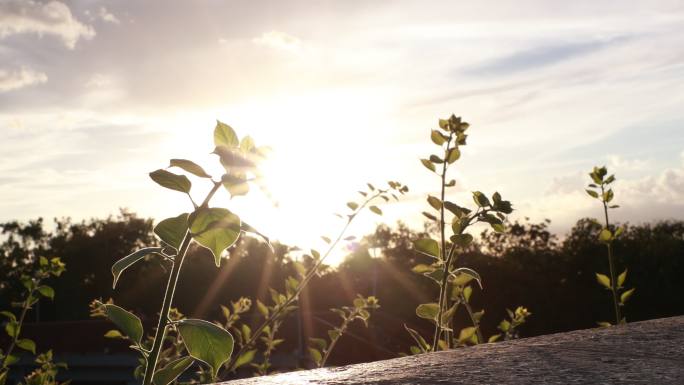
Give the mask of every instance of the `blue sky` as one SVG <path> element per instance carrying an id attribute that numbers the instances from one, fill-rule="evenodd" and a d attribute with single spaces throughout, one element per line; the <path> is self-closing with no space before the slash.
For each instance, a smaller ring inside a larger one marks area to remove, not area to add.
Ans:
<path id="1" fill-rule="evenodd" d="M 596 203 L 583 195 L 587 172 L 594 164 L 606 164 L 616 175 L 617 219 L 634 222 L 683 217 L 684 205 L 684 5 L 679 1 L 531 1 L 464 2 L 442 1 L 201 2 L 167 1 L 0 1 L 0 220 L 71 216 L 75 218 L 103 217 L 125 206 L 148 217 L 163 218 L 188 209 L 182 198 L 161 190 L 148 180 L 147 172 L 167 165 L 169 158 L 186 157 L 208 166 L 217 162 L 210 156 L 212 127 L 216 118 L 274 148 L 270 187 L 281 205 L 274 208 L 262 194 L 222 202 L 284 241 L 306 245 L 338 228 L 333 215 L 368 181 L 401 180 L 412 188 L 409 198 L 385 208 L 385 221 L 403 220 L 418 227 L 426 193 L 437 190 L 437 180 L 423 171 L 418 160 L 432 150 L 428 134 L 439 118 L 455 113 L 471 123 L 470 141 L 454 174 L 459 186 L 451 199 L 470 203 L 469 191 L 500 192 L 515 203 L 517 217 L 550 218 L 556 231 L 563 232 L 579 217 L 598 215 Z M 354 230 L 359 236 L 379 222 L 369 215 Z"/>

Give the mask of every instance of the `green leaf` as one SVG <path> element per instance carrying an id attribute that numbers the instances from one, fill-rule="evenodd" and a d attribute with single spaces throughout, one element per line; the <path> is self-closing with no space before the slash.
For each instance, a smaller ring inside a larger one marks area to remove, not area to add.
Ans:
<path id="1" fill-rule="evenodd" d="M 19 323 L 15 321 L 11 321 L 6 324 L 5 329 L 6 332 L 10 338 L 14 338 L 18 336 L 20 332 L 21 327 Z"/>
<path id="2" fill-rule="evenodd" d="M 444 163 L 444 160 L 439 157 L 440 156 L 434 155 L 430 155 L 429 159 L 432 163 L 439 164 Z"/>
<path id="3" fill-rule="evenodd" d="M 417 264 L 419 265 L 415 265 L 412 269 L 413 272 L 419 274 L 423 274 L 425 273 L 434 271 L 435 269 L 431 266 L 424 264 Z"/>
<path id="4" fill-rule="evenodd" d="M 450 149 L 447 155 L 446 160 L 449 164 L 451 164 L 455 162 L 455 161 L 459 159 L 461 154 L 459 149 L 456 147 Z"/>
<path id="5" fill-rule="evenodd" d="M 460 343 L 464 343 L 471 339 L 475 334 L 477 329 L 476 328 L 471 326 L 472 327 L 467 327 L 460 330 L 458 339 Z"/>
<path id="6" fill-rule="evenodd" d="M 321 338 L 310 338 L 310 343 L 315 347 L 322 351 L 326 350 L 328 345 L 326 340 Z"/>
<path id="7" fill-rule="evenodd" d="M 432 320 L 436 321 L 438 316 L 439 310 L 439 305 L 436 303 L 427 303 L 425 304 L 420 304 L 416 309 L 416 315 L 421 318 Z"/>
<path id="8" fill-rule="evenodd" d="M 481 289 L 482 287 L 482 283 L 480 275 L 474 270 L 469 268 L 463 267 L 456 269 L 450 273 L 452 277 L 456 278 L 459 274 L 464 274 L 468 276 L 477 281 Z"/>
<path id="9" fill-rule="evenodd" d="M 236 369 L 243 365 L 251 363 L 254 359 L 255 355 L 257 351 L 258 350 L 255 349 L 247 351 L 238 357 L 232 369 Z"/>
<path id="10" fill-rule="evenodd" d="M 421 163 L 427 168 L 432 171 L 435 172 L 436 169 L 434 164 L 430 161 L 427 159 L 420 159 Z"/>
<path id="11" fill-rule="evenodd" d="M 164 242 L 175 249 L 179 250 L 188 228 L 188 213 L 183 213 L 176 217 L 168 218 L 163 220 L 156 225 L 153 232 Z"/>
<path id="12" fill-rule="evenodd" d="M 269 313 L 269 311 L 268 307 L 259 300 L 257 298 L 257 309 L 262 316 L 267 317 L 268 317 Z"/>
<path id="13" fill-rule="evenodd" d="M 626 279 L 628 270 L 626 269 L 618 276 L 617 280 L 618 288 L 622 287 Z"/>
<path id="14" fill-rule="evenodd" d="M 635 288 L 632 288 L 622 293 L 620 297 L 620 303 L 623 305 L 630 299 L 633 294 L 635 290 Z"/>
<path id="15" fill-rule="evenodd" d="M 185 356 L 177 359 L 170 362 L 162 369 L 158 370 L 154 373 L 152 381 L 154 385 L 167 385 L 175 380 L 186 370 L 194 363 L 193 357 L 189 357 Z"/>
<path id="16" fill-rule="evenodd" d="M 226 330 L 212 323 L 198 319 L 185 319 L 177 322 L 177 328 L 189 353 L 192 357 L 205 363 L 210 366 L 214 377 L 216 377 L 218 371 L 223 364 L 230 359 L 233 350 L 234 340 L 232 335 Z"/>
<path id="17" fill-rule="evenodd" d="M 440 258 L 440 250 L 439 243 L 435 240 L 428 238 L 423 238 L 413 242 L 414 249 L 419 252 L 438 259 Z"/>
<path id="18" fill-rule="evenodd" d="M 114 263 L 111 269 L 113 276 L 113 284 L 112 288 L 114 289 L 122 272 L 129 267 L 146 256 L 151 254 L 160 253 L 162 249 L 161 247 L 150 247 L 141 249 L 125 257 Z M 155 227 L 155 232 L 157 230 Z"/>
<path id="19" fill-rule="evenodd" d="M 610 327 L 613 325 L 609 322 L 608 322 L 602 321 L 604 322 L 597 322 L 597 324 L 601 327 Z"/>
<path id="20" fill-rule="evenodd" d="M 35 342 L 29 339 L 21 339 L 17 341 L 17 346 L 22 349 L 25 350 L 32 352 L 35 356 L 36 352 L 36 346 Z"/>
<path id="21" fill-rule="evenodd" d="M 378 215 L 382 215 L 382 210 L 376 206 L 374 205 L 370 206 L 369 205 L 369 210 L 374 213 Z"/>
<path id="22" fill-rule="evenodd" d="M 105 339 L 106 338 L 113 338 L 111 339 L 120 338 L 126 338 L 117 330 L 113 329 L 108 331 L 104 334 Z"/>
<path id="23" fill-rule="evenodd" d="M 221 255 L 223 251 L 234 244 L 239 237 L 241 225 L 240 218 L 228 210 L 223 208 L 213 208 L 201 207 L 189 216 L 190 230 L 193 235 L 193 239 L 203 246 L 210 250 L 214 256 L 216 267 L 220 266 Z"/>
<path id="24" fill-rule="evenodd" d="M 320 366 L 323 357 L 320 351 L 314 348 L 309 347 L 308 350 L 312 360 L 314 361 L 317 366 Z"/>
<path id="25" fill-rule="evenodd" d="M 211 178 L 211 176 L 205 172 L 203 168 L 195 163 L 189 160 L 183 159 L 171 159 L 169 167 L 178 167 L 186 171 L 199 177 L 206 178 Z"/>
<path id="26" fill-rule="evenodd" d="M 229 148 L 234 148 L 239 146 L 239 141 L 237 136 L 234 130 L 228 125 L 217 120 L 217 123 L 214 132 L 214 143 L 216 147 L 223 146 Z"/>
<path id="27" fill-rule="evenodd" d="M 500 339 L 501 335 L 502 334 L 497 334 L 490 336 L 488 340 L 488 343 L 493 343 Z"/>
<path id="28" fill-rule="evenodd" d="M 248 182 L 246 178 L 241 176 L 235 175 L 231 173 L 228 173 L 223 175 L 221 180 L 223 185 L 226 190 L 230 193 L 231 197 L 240 196 L 246 195 L 249 191 L 250 187 Z"/>
<path id="29" fill-rule="evenodd" d="M 606 243 L 611 241 L 612 239 L 612 235 L 611 231 L 607 229 L 602 229 L 599 235 L 599 241 L 602 242 Z"/>
<path id="30" fill-rule="evenodd" d="M 432 130 L 431 133 L 431 141 L 437 145 L 441 145 L 444 144 L 447 140 L 448 138 L 446 137 L 440 132 L 436 130 Z"/>
<path id="31" fill-rule="evenodd" d="M 431 207 L 439 211 L 442 207 L 442 201 L 434 196 L 428 195 L 427 200 Z"/>
<path id="32" fill-rule="evenodd" d="M 596 276 L 597 282 L 606 288 L 610 290 L 611 288 L 611 283 L 610 278 L 605 275 L 597 273 L 596 272 Z"/>
<path id="33" fill-rule="evenodd" d="M 504 320 L 501 321 L 498 326 L 498 329 L 504 332 L 510 331 L 509 330 L 511 325 L 510 322 L 504 319 Z"/>
<path id="34" fill-rule="evenodd" d="M 490 206 L 490 204 L 489 200 L 482 192 L 478 191 L 474 191 L 473 194 L 473 198 L 474 202 L 479 206 L 477 207 L 485 207 Z"/>
<path id="35" fill-rule="evenodd" d="M 598 193 L 592 190 L 586 189 L 587 194 L 594 198 L 598 198 Z"/>
<path id="36" fill-rule="evenodd" d="M 243 152 L 250 152 L 255 149 L 255 143 L 253 139 L 249 136 L 244 136 L 240 142 L 239 147 Z"/>
<path id="37" fill-rule="evenodd" d="M 186 193 L 189 193 L 191 188 L 191 183 L 189 179 L 185 176 L 172 173 L 163 169 L 160 169 L 149 173 L 150 178 L 158 184 L 166 188 Z"/>
<path id="38" fill-rule="evenodd" d="M 37 290 L 41 295 L 52 300 L 54 299 L 55 293 L 54 289 L 51 287 L 45 285 L 37 287 Z"/>
<path id="39" fill-rule="evenodd" d="M 410 328 L 404 324 L 404 327 L 416 342 L 418 346 L 423 353 L 427 352 L 430 348 L 425 339 L 415 330 Z"/>
<path id="40" fill-rule="evenodd" d="M 0 315 L 1 315 L 7 318 L 11 321 L 16 321 L 16 316 L 12 313 L 8 311 L 0 311 Z"/>
<path id="41" fill-rule="evenodd" d="M 143 327 L 140 319 L 132 313 L 118 306 L 111 304 L 103 304 L 107 318 L 111 320 L 123 333 L 125 335 L 138 345 L 140 345 L 143 335 Z"/>
<path id="42" fill-rule="evenodd" d="M 358 209 L 359 205 L 357 203 L 353 202 L 347 202 L 347 206 L 352 210 L 354 210 Z"/>
<path id="43" fill-rule="evenodd" d="M 456 234 L 451 236 L 450 239 L 453 243 L 459 246 L 463 247 L 467 247 L 473 240 L 473 236 L 469 234 L 465 233 L 463 234 Z"/>

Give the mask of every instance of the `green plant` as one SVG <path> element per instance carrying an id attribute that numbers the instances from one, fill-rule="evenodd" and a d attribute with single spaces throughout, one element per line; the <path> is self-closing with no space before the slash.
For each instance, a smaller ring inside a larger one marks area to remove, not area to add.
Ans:
<path id="1" fill-rule="evenodd" d="M 602 229 L 599 234 L 599 241 L 605 245 L 607 249 L 607 253 L 610 277 L 600 273 L 596 273 L 597 282 L 611 292 L 613 301 L 613 308 L 615 319 L 615 325 L 626 323 L 626 319 L 621 314 L 620 307 L 625 305 L 634 293 L 635 288 L 633 288 L 620 292 L 627 277 L 628 270 L 626 269 L 616 277 L 616 269 L 613 251 L 613 243 L 621 234 L 625 230 L 621 227 L 614 228 L 610 223 L 608 214 L 610 209 L 615 209 L 620 206 L 610 204 L 614 198 L 614 192 L 610 186 L 616 179 L 614 175 L 607 176 L 608 172 L 606 167 L 594 167 L 592 171 L 589 175 L 593 183 L 590 183 L 586 192 L 593 198 L 597 199 L 602 203 L 605 222 Z M 602 326 L 611 326 L 610 322 L 598 322 Z"/>
<path id="2" fill-rule="evenodd" d="M 246 194 L 249 190 L 249 183 L 258 177 L 257 162 L 263 158 L 266 149 L 256 147 L 253 140 L 248 136 L 240 140 L 232 128 L 218 120 L 214 132 L 215 152 L 225 172 L 218 181 L 206 173 L 202 167 L 191 161 L 183 159 L 171 159 L 169 166 L 179 168 L 186 172 L 211 183 L 211 189 L 199 205 L 194 200 L 191 195 L 192 183 L 187 176 L 160 169 L 149 174 L 152 180 L 163 187 L 186 194 L 195 210 L 162 221 L 155 226 L 154 232 L 162 242 L 162 246 L 143 248 L 121 259 L 112 266 L 114 288 L 121 273 L 130 266 L 147 257 L 160 258 L 172 266 L 163 299 L 156 330 L 150 347 L 143 341 L 144 331 L 140 319 L 132 313 L 111 303 L 97 303 L 98 311 L 112 321 L 133 344 L 132 348 L 140 353 L 145 362 L 143 385 L 165 385 L 173 381 L 197 360 L 208 366 L 213 380 L 222 364 L 231 358 L 234 341 L 232 335 L 222 327 L 200 319 L 171 319 L 170 315 L 175 289 L 188 248 L 193 242 L 210 250 L 218 267 L 224 251 L 233 245 L 244 231 L 263 236 L 228 209 L 209 206 L 210 201 L 220 188 L 224 187 L 232 197 Z M 178 358 L 157 370 L 169 330 L 176 331 L 182 340 L 189 356 Z"/>
<path id="3" fill-rule="evenodd" d="M 504 340 L 519 339 L 518 331 L 518 327 L 525 323 L 528 317 L 532 315 L 525 307 L 518 306 L 514 312 L 509 309 L 506 309 L 509 319 L 502 320 L 497 327 L 502 333 L 492 335 L 487 342 L 494 342 L 503 337 Z"/>
<path id="4" fill-rule="evenodd" d="M 7 379 L 10 366 L 19 360 L 19 356 L 14 353 L 14 349 L 17 348 L 36 354 L 36 343 L 30 339 L 24 338 L 20 338 L 21 330 L 29 310 L 43 298 L 54 299 L 55 293 L 53 288 L 44 284 L 45 280 L 51 277 L 59 277 L 65 270 L 65 264 L 61 262 L 60 258 L 56 257 L 49 259 L 41 255 L 36 261 L 32 261 L 36 264 L 31 270 L 27 270 L 20 278 L 21 283 L 24 289 L 22 301 L 13 303 L 14 306 L 20 309 L 18 318 L 13 312 L 7 311 L 1 311 L 0 315 L 7 319 L 5 330 L 10 339 L 10 344 L 4 351 L 0 348 L 0 385 L 4 384 Z M 46 357 L 41 355 L 41 362 Z M 54 369 L 56 374 L 56 366 Z"/>
<path id="5" fill-rule="evenodd" d="M 434 260 L 430 265 L 422 264 L 415 266 L 413 271 L 433 279 L 440 288 L 437 302 L 421 304 L 416 309 L 417 315 L 434 323 L 434 331 L 431 343 L 427 344 L 414 329 L 406 328 L 418 344 L 419 351 L 435 351 L 439 348 L 448 349 L 455 345 L 463 344 L 468 340 L 476 338 L 477 343 L 485 342 L 479 326 L 479 319 L 485 312 L 474 312 L 468 301 L 473 289 L 469 286 L 470 280 L 475 280 L 481 288 L 482 282 L 479 273 L 469 268 L 456 266 L 456 249 L 465 248 L 473 241 L 473 236 L 465 232 L 471 226 L 479 222 L 488 223 L 495 232 L 503 232 L 505 216 L 513 211 L 511 203 L 503 199 L 498 192 L 494 193 L 491 200 L 481 192 L 473 191 L 472 197 L 476 206 L 474 211 L 456 204 L 446 199 L 446 189 L 457 185 L 454 179 L 447 181 L 447 171 L 461 156 L 460 148 L 466 145 L 468 123 L 462 121 L 460 117 L 452 116 L 448 119 L 439 121 L 439 129 L 432 130 L 430 136 L 433 143 L 439 147 L 440 155 L 430 155 L 428 159 L 421 159 L 421 163 L 431 172 L 440 178 L 440 197 L 428 195 L 427 202 L 437 215 L 430 212 L 423 212 L 424 216 L 437 224 L 440 239 L 424 238 L 414 241 L 414 249 Z M 473 326 L 461 330 L 456 338 L 453 328 L 453 316 L 461 303 L 465 307 Z M 452 236 L 446 235 L 450 229 Z M 452 218 L 448 220 L 449 212 Z"/>
<path id="6" fill-rule="evenodd" d="M 310 343 L 309 352 L 310 356 L 318 368 L 324 367 L 331 353 L 334 349 L 338 341 L 347 330 L 351 322 L 358 319 L 363 322 L 366 327 L 368 327 L 368 321 L 371 315 L 370 310 L 379 308 L 378 300 L 372 296 L 365 298 L 359 295 L 353 302 L 351 306 L 345 306 L 338 308 L 331 309 L 331 311 L 339 315 L 342 319 L 340 325 L 328 331 L 329 341 L 322 338 L 310 338 Z"/>
<path id="7" fill-rule="evenodd" d="M 59 368 L 67 368 L 66 364 L 62 363 L 54 363 L 52 351 L 48 349 L 48 351 L 37 356 L 34 362 L 39 366 L 35 370 L 25 377 L 24 381 L 19 383 L 18 385 L 67 385 L 71 382 L 69 381 L 59 383 L 56 379 Z"/>

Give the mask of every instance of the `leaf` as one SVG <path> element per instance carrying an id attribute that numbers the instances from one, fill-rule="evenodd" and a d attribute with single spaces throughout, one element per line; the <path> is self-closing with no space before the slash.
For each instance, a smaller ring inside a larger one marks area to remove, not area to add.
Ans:
<path id="1" fill-rule="evenodd" d="M 356 210 L 359 206 L 357 203 L 353 202 L 347 202 L 347 206 L 352 210 Z"/>
<path id="2" fill-rule="evenodd" d="M 479 274 L 474 270 L 469 268 L 463 267 L 455 269 L 453 272 L 449 273 L 454 277 L 459 275 L 460 274 L 464 274 L 471 277 L 471 278 L 476 280 L 481 289 L 483 288 L 481 278 Z"/>
<path id="3" fill-rule="evenodd" d="M 188 221 L 189 213 L 183 213 L 176 217 L 168 218 L 163 220 L 156 225 L 153 232 L 164 242 L 178 251 L 180 247 L 188 229 Z"/>
<path id="4" fill-rule="evenodd" d="M 620 303 L 623 305 L 630 299 L 633 294 L 635 290 L 635 288 L 632 288 L 622 293 L 620 297 Z"/>
<path id="5" fill-rule="evenodd" d="M 431 207 L 435 209 L 436 210 L 440 210 L 442 207 L 442 201 L 434 196 L 428 195 L 427 200 Z"/>
<path id="6" fill-rule="evenodd" d="M 421 163 L 427 168 L 432 171 L 435 172 L 436 169 L 434 164 L 430 161 L 427 159 L 420 159 Z"/>
<path id="7" fill-rule="evenodd" d="M 255 147 L 255 143 L 253 139 L 249 136 L 244 136 L 240 142 L 239 147 L 243 152 L 251 152 Z"/>
<path id="8" fill-rule="evenodd" d="M 150 173 L 149 174 L 150 178 L 158 184 L 164 187 L 169 189 L 186 193 L 189 193 L 191 188 L 191 183 L 189 179 L 185 176 L 172 173 L 163 169 L 159 169 Z"/>
<path id="9" fill-rule="evenodd" d="M 228 173 L 223 175 L 221 180 L 222 184 L 226 190 L 230 193 L 231 197 L 240 196 L 246 195 L 249 191 L 250 186 L 246 178 L 242 176 L 235 175 L 231 173 Z"/>
<path id="10" fill-rule="evenodd" d="M 241 221 L 241 227 L 240 225 L 241 231 L 246 232 L 257 235 L 263 239 L 271 250 L 271 252 L 275 252 L 273 247 L 270 241 L 270 238 L 265 235 L 257 230 L 257 229 L 247 223 L 243 221 Z"/>
<path id="11" fill-rule="evenodd" d="M 450 149 L 447 155 L 446 160 L 450 165 L 460 158 L 461 153 L 457 146 L 455 147 Z"/>
<path id="12" fill-rule="evenodd" d="M 21 328 L 20 324 L 15 321 L 11 321 L 6 324 L 5 329 L 6 332 L 10 338 L 14 338 L 18 336 L 20 332 L 20 328 Z"/>
<path id="13" fill-rule="evenodd" d="M 16 321 L 16 316 L 12 313 L 8 311 L 0 311 L 0 315 L 1 315 L 9 319 L 11 320 L 9 321 Z"/>
<path id="14" fill-rule="evenodd" d="M 310 343 L 314 346 L 322 351 L 326 350 L 328 345 L 326 340 L 321 338 L 309 338 Z"/>
<path id="15" fill-rule="evenodd" d="M 220 368 L 225 362 L 229 360 L 233 351 L 234 341 L 233 336 L 226 330 L 212 323 L 198 319 L 185 319 L 177 322 L 177 328 L 189 353 L 192 357 L 205 363 L 210 366 L 215 378 Z"/>
<path id="16" fill-rule="evenodd" d="M 596 272 L 596 276 L 597 282 L 606 288 L 610 290 L 612 289 L 611 287 L 611 283 L 610 278 L 605 275 L 597 273 Z"/>
<path id="17" fill-rule="evenodd" d="M 35 356 L 36 352 L 36 346 L 35 342 L 29 339 L 21 339 L 17 341 L 17 346 L 22 349 L 28 351 L 32 352 Z"/>
<path id="18" fill-rule="evenodd" d="M 118 338 L 125 338 L 121 333 L 120 331 L 113 329 L 108 331 L 104 334 L 105 339 L 106 338 L 113 338 L 111 339 Z"/>
<path id="19" fill-rule="evenodd" d="M 152 381 L 154 385 L 167 385 L 175 380 L 186 370 L 194 363 L 194 358 L 186 356 L 177 359 L 170 362 L 162 369 L 158 370 L 154 373 Z"/>
<path id="20" fill-rule="evenodd" d="M 257 350 L 255 349 L 244 352 L 238 359 L 237 359 L 232 369 L 236 369 L 243 365 L 251 363 L 254 359 Z"/>
<path id="21" fill-rule="evenodd" d="M 477 207 L 483 207 L 490 206 L 490 204 L 489 200 L 482 192 L 478 191 L 474 191 L 473 194 L 473 198 L 474 202 L 479 206 Z"/>
<path id="22" fill-rule="evenodd" d="M 504 320 L 501 321 L 498 326 L 498 329 L 504 332 L 508 332 L 510 328 L 511 325 L 510 322 L 504 319 Z"/>
<path id="23" fill-rule="evenodd" d="M 493 343 L 500 339 L 501 335 L 502 334 L 497 334 L 490 336 L 488 340 L 488 343 Z"/>
<path id="24" fill-rule="evenodd" d="M 425 339 L 415 330 L 410 328 L 404 324 L 405 328 L 416 342 L 418 346 L 423 353 L 427 352 L 430 348 Z"/>
<path id="25" fill-rule="evenodd" d="M 599 235 L 599 241 L 602 242 L 606 243 L 611 241 L 612 239 L 612 235 L 611 231 L 607 229 L 602 229 Z"/>
<path id="26" fill-rule="evenodd" d="M 432 130 L 431 133 L 431 141 L 437 145 L 441 145 L 444 144 L 447 140 L 447 138 L 443 134 L 436 130 Z"/>
<path id="27" fill-rule="evenodd" d="M 269 313 L 269 311 L 268 307 L 259 300 L 257 298 L 257 309 L 262 316 L 267 317 L 268 317 Z"/>
<path id="28" fill-rule="evenodd" d="M 370 206 L 369 205 L 369 210 L 374 213 L 378 215 L 382 215 L 382 210 L 376 206 L 374 205 Z"/>
<path id="29" fill-rule="evenodd" d="M 412 269 L 413 272 L 419 274 L 423 274 L 427 272 L 431 272 L 435 270 L 433 267 L 425 264 L 417 264 L 419 265 L 415 265 Z"/>
<path id="30" fill-rule="evenodd" d="M 37 290 L 41 295 L 52 300 L 54 299 L 55 292 L 53 288 L 45 285 L 37 287 Z"/>
<path id="31" fill-rule="evenodd" d="M 214 132 L 214 143 L 216 147 L 223 146 L 229 148 L 234 148 L 239 145 L 239 141 L 237 135 L 233 129 L 228 125 L 217 120 L 217 123 Z"/>
<path id="32" fill-rule="evenodd" d="M 613 325 L 609 322 L 608 322 L 602 321 L 604 322 L 597 322 L 597 324 L 601 327 L 610 327 Z"/>
<path id="33" fill-rule="evenodd" d="M 587 194 L 594 198 L 598 198 L 598 193 L 592 190 L 586 189 Z"/>
<path id="34" fill-rule="evenodd" d="M 477 329 L 476 328 L 471 326 L 472 327 L 467 327 L 460 330 L 458 339 L 460 344 L 461 343 L 465 343 L 475 335 Z"/>
<path id="35" fill-rule="evenodd" d="M 211 178 L 211 176 L 205 172 L 203 168 L 195 163 L 189 160 L 183 159 L 171 159 L 169 167 L 178 167 L 192 174 L 202 178 Z"/>
<path id="36" fill-rule="evenodd" d="M 416 315 L 421 318 L 432 320 L 436 321 L 439 311 L 439 304 L 435 303 L 428 303 L 424 304 L 420 304 L 416 309 Z"/>
<path id="37" fill-rule="evenodd" d="M 429 238 L 423 238 L 413 242 L 414 248 L 417 251 L 426 255 L 439 259 L 440 257 L 440 250 L 439 245 L 437 241 Z"/>
<path id="38" fill-rule="evenodd" d="M 331 330 L 327 330 L 329 331 L 327 332 L 330 339 L 332 341 L 340 337 L 341 336 L 341 332 L 339 330 L 335 329 Z"/>
<path id="39" fill-rule="evenodd" d="M 618 276 L 617 281 L 618 288 L 622 287 L 626 279 L 627 275 L 627 269 L 626 269 Z"/>
<path id="40" fill-rule="evenodd" d="M 132 313 L 118 306 L 111 304 L 103 304 L 107 318 L 111 321 L 130 339 L 137 345 L 140 345 L 143 335 L 143 327 L 140 319 Z"/>
<path id="41" fill-rule="evenodd" d="M 141 249 L 119 260 L 113 264 L 111 270 L 113 277 L 113 284 L 112 289 L 114 289 L 122 272 L 126 269 L 134 264 L 141 259 L 148 255 L 157 253 L 161 252 L 162 248 L 160 247 L 150 247 Z"/>
<path id="42" fill-rule="evenodd" d="M 450 237 L 450 240 L 455 244 L 462 247 L 467 247 L 473 240 L 473 236 L 469 234 L 465 233 L 466 234 L 457 234 Z"/>
<path id="43" fill-rule="evenodd" d="M 239 239 L 241 223 L 239 217 L 228 210 L 223 208 L 210 208 L 204 207 L 198 209 L 189 216 L 190 229 L 194 240 L 211 251 L 214 256 L 216 267 L 220 266 L 221 255 L 224 250 L 231 246 Z"/>

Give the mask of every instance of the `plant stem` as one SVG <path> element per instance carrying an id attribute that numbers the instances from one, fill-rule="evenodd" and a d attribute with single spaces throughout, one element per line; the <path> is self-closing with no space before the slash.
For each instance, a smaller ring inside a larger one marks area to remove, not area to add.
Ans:
<path id="1" fill-rule="evenodd" d="M 15 347 L 16 347 L 24 320 L 30 306 L 29 300 L 32 296 L 34 291 L 33 290 L 28 293 L 27 297 L 24 301 L 19 319 L 18 320 L 18 324 L 17 331 L 5 353 L 5 358 L 2 364 L 2 369 L 7 368 L 7 363 L 12 352 Z"/>
<path id="2" fill-rule="evenodd" d="M 617 285 L 614 262 L 612 250 L 612 239 L 606 243 L 608 254 L 609 267 L 611 284 L 611 289 L 613 300 L 615 317 L 616 321 L 615 325 L 619 325 L 621 320 L 619 305 L 617 295 Z M 605 225 L 606 229 L 610 231 L 610 226 L 608 214 L 608 206 L 605 200 L 604 195 L 604 187 L 605 186 L 601 185 L 602 198 L 603 208 L 604 206 Z"/>
<path id="3" fill-rule="evenodd" d="M 146 367 L 143 385 L 151 385 L 153 377 L 165 337 L 167 328 L 169 324 L 169 313 L 173 300 L 175 290 L 184 259 L 192 239 L 191 232 L 187 230 L 180 247 L 178 254 L 173 262 L 172 269 L 167 284 L 156 330 L 152 349 L 146 359 Z M 214 186 L 205 199 L 200 207 L 206 207 L 213 196 L 221 185 L 221 182 L 214 182 Z"/>
<path id="4" fill-rule="evenodd" d="M 374 195 L 366 199 L 349 217 L 347 221 L 337 237 L 331 244 L 326 252 L 316 263 L 299 284 L 293 295 L 288 298 L 285 303 L 277 307 L 269 316 L 252 334 L 251 338 L 233 355 L 228 363 L 225 367 L 232 371 L 235 364 L 240 356 L 255 343 L 263 331 L 265 327 L 272 323 L 279 315 L 297 299 L 304 288 L 313 277 L 326 258 L 331 253 L 342 238 L 353 220 L 359 212 L 373 200 L 388 191 L 386 190 L 378 190 Z"/>
<path id="5" fill-rule="evenodd" d="M 330 345 L 326 351 L 319 365 L 318 366 L 319 368 L 324 367 L 326 362 L 335 346 L 337 342 L 348 327 L 349 323 L 357 314 L 356 310 L 355 312 L 348 317 L 344 319 L 342 324 L 339 329 L 339 334 L 337 334 L 336 338 L 331 341 Z"/>
<path id="6" fill-rule="evenodd" d="M 472 309 L 470 305 L 466 299 L 462 292 L 460 295 L 461 301 L 464 305 L 465 306 L 472 323 L 476 330 L 477 337 L 478 339 L 478 343 L 484 343 L 484 339 L 481 331 L 480 328 L 479 322 L 475 320 Z"/>

